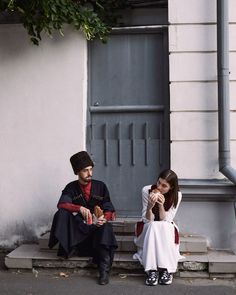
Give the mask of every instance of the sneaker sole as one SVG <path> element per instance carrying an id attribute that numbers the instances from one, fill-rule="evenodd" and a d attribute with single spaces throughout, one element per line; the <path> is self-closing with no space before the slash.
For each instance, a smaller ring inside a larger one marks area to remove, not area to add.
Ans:
<path id="1" fill-rule="evenodd" d="M 159 283 L 157 281 L 153 283 L 151 283 L 151 284 L 147 282 L 147 279 L 146 282 L 145 282 L 147 286 L 155 286 Z"/>
<path id="2" fill-rule="evenodd" d="M 165 283 L 163 282 L 158 282 L 159 285 L 168 285 L 172 284 L 172 280 L 170 281 Z"/>

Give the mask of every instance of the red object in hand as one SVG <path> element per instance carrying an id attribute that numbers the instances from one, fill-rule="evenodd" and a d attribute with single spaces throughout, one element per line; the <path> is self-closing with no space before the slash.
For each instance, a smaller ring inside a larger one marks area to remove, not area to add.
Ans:
<path id="1" fill-rule="evenodd" d="M 88 225 L 90 225 L 94 222 L 92 220 L 92 216 L 93 215 L 89 214 L 87 222 Z"/>

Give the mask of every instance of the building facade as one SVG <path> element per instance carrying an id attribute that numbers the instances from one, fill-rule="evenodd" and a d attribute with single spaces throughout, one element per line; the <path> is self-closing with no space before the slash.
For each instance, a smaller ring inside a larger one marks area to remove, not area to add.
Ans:
<path id="1" fill-rule="evenodd" d="M 1 197 L 0 216 L 1 227 L 0 246 L 9 247 L 23 240 L 30 240 L 48 229 L 59 197 L 64 185 L 75 178 L 69 162 L 69 157 L 78 150 L 89 149 L 96 163 L 95 176 L 107 182 L 122 216 L 137 215 L 141 205 L 141 186 L 153 182 L 160 169 L 169 167 L 178 173 L 184 198 L 176 218 L 182 233 L 207 236 L 209 247 L 218 248 L 233 248 L 236 243 L 235 216 L 233 197 L 235 193 L 234 186 L 219 172 L 218 153 L 217 55 L 216 0 L 170 0 L 155 7 L 137 7 L 125 14 L 121 30 L 114 29 L 107 45 L 101 45 L 96 42 L 88 44 L 83 35 L 65 27 L 65 38 L 56 35 L 51 40 L 45 35 L 38 48 L 30 44 L 26 33 L 21 24 L 0 24 L 0 45 L 0 106 L 1 120 L 0 133 L 1 159 L 0 172 L 1 178 L 0 193 Z M 231 156 L 232 166 L 236 167 L 235 139 L 236 135 L 234 128 L 235 123 L 236 67 L 236 4 L 231 0 L 229 4 L 230 60 L 230 111 Z M 126 194 L 120 192 L 128 180 L 130 191 Z M 109 123 L 116 127 L 110 134 Z M 159 126 L 157 131 L 146 126 Z M 113 158 L 117 158 L 116 163 L 109 164 Z M 119 207 L 127 208 L 125 215 Z M 123 92 L 123 97 L 114 94 Z M 106 77 L 107 72 L 112 79 Z"/>

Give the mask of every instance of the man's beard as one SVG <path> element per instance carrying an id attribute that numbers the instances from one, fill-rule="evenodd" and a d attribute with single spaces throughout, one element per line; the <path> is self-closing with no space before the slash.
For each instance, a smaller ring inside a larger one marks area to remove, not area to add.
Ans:
<path id="1" fill-rule="evenodd" d="M 91 181 L 92 177 L 90 176 L 90 177 L 85 178 L 81 178 L 79 179 L 86 183 L 92 182 Z"/>

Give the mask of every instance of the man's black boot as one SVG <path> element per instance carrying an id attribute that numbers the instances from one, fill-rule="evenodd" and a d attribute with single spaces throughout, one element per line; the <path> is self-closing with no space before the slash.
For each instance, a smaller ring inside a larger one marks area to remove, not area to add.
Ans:
<path id="1" fill-rule="evenodd" d="M 110 252 L 108 249 L 101 249 L 99 254 L 100 258 L 99 265 L 99 284 L 101 285 L 105 285 L 109 283 L 109 272 L 111 267 L 111 263 Z"/>
<path id="2" fill-rule="evenodd" d="M 57 256 L 61 258 L 62 259 L 68 259 L 68 254 L 67 253 L 61 245 L 60 243 L 59 245 L 57 253 Z"/>
<path id="3" fill-rule="evenodd" d="M 101 285 L 105 285 L 109 283 L 109 273 L 107 272 L 100 272 L 99 279 L 99 284 Z"/>

